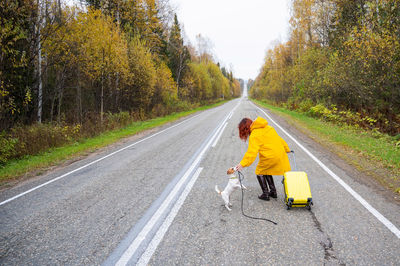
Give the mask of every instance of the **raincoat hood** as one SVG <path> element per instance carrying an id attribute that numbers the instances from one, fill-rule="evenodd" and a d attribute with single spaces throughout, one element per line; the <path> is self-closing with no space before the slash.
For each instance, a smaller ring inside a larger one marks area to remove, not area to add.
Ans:
<path id="1" fill-rule="evenodd" d="M 261 117 L 257 117 L 253 122 L 251 125 L 250 130 L 252 131 L 253 129 L 264 128 L 267 126 L 268 126 L 268 124 L 267 120 Z"/>

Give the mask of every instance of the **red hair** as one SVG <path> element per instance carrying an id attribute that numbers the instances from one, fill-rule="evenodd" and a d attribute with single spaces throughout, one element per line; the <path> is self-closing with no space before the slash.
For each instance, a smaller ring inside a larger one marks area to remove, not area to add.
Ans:
<path id="1" fill-rule="evenodd" d="M 247 118 L 243 118 L 239 124 L 238 126 L 239 132 L 239 137 L 244 141 L 246 141 L 249 136 L 251 132 L 250 127 L 253 122 L 251 119 Z"/>

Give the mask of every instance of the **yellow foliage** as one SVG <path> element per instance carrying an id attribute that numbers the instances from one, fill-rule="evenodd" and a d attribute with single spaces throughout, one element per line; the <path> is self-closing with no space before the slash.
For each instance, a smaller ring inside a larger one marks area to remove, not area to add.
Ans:
<path id="1" fill-rule="evenodd" d="M 127 55 L 127 43 L 118 26 L 114 24 L 111 18 L 102 14 L 100 10 L 96 10 L 89 8 L 88 12 L 79 12 L 75 18 L 76 9 L 64 9 L 64 17 L 70 18 L 64 24 L 60 25 L 49 25 L 49 27 L 53 27 L 54 35 L 43 43 L 43 49 L 50 57 L 57 58 L 57 63 L 61 65 L 66 64 L 73 66 L 79 64 L 86 75 L 95 80 L 99 80 L 104 76 L 111 73 L 120 73 L 124 77 L 127 73 L 128 66 Z"/>
<path id="2" fill-rule="evenodd" d="M 166 104 L 171 104 L 177 101 L 177 87 L 175 81 L 173 80 L 171 71 L 164 62 L 162 62 L 157 66 L 156 71 L 157 71 L 156 80 L 155 86 L 157 91 L 161 97 L 162 102 Z"/>
<path id="3" fill-rule="evenodd" d="M 141 41 L 137 37 L 129 43 L 129 76 L 127 80 L 127 86 L 124 92 L 127 97 L 131 100 L 130 103 L 134 103 L 136 108 L 144 109 L 148 108 L 152 97 L 155 90 L 156 78 L 157 73 L 156 68 L 152 59 L 152 55 L 147 47 L 145 47 Z"/>

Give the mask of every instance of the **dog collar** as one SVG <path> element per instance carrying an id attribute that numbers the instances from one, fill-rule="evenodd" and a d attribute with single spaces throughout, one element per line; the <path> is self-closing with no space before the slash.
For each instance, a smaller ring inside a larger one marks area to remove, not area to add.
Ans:
<path id="1" fill-rule="evenodd" d="M 236 175 L 235 177 L 231 177 L 228 179 L 237 179 Z"/>

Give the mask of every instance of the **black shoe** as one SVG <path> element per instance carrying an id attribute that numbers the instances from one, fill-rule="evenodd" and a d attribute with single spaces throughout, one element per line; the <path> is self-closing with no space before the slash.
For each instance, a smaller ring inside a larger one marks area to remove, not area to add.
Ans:
<path id="1" fill-rule="evenodd" d="M 270 190 L 269 195 L 269 196 L 273 198 L 277 198 L 277 194 L 276 189 L 274 183 L 273 177 L 270 175 L 266 175 L 265 177 L 268 184 Z"/>
<path id="2" fill-rule="evenodd" d="M 265 176 L 261 175 L 257 175 L 257 178 L 263 193 L 259 196 L 257 197 L 262 200 L 268 201 L 270 200 L 269 196 L 269 192 L 267 184 L 267 180 L 266 180 Z"/>
<path id="3" fill-rule="evenodd" d="M 275 192 L 271 191 L 269 192 L 269 196 L 273 198 L 277 198 L 277 194 L 275 190 Z"/>
<path id="4" fill-rule="evenodd" d="M 261 195 L 257 197 L 262 200 L 269 201 L 270 199 L 269 195 L 267 194 L 263 194 L 265 193 L 261 194 Z"/>

